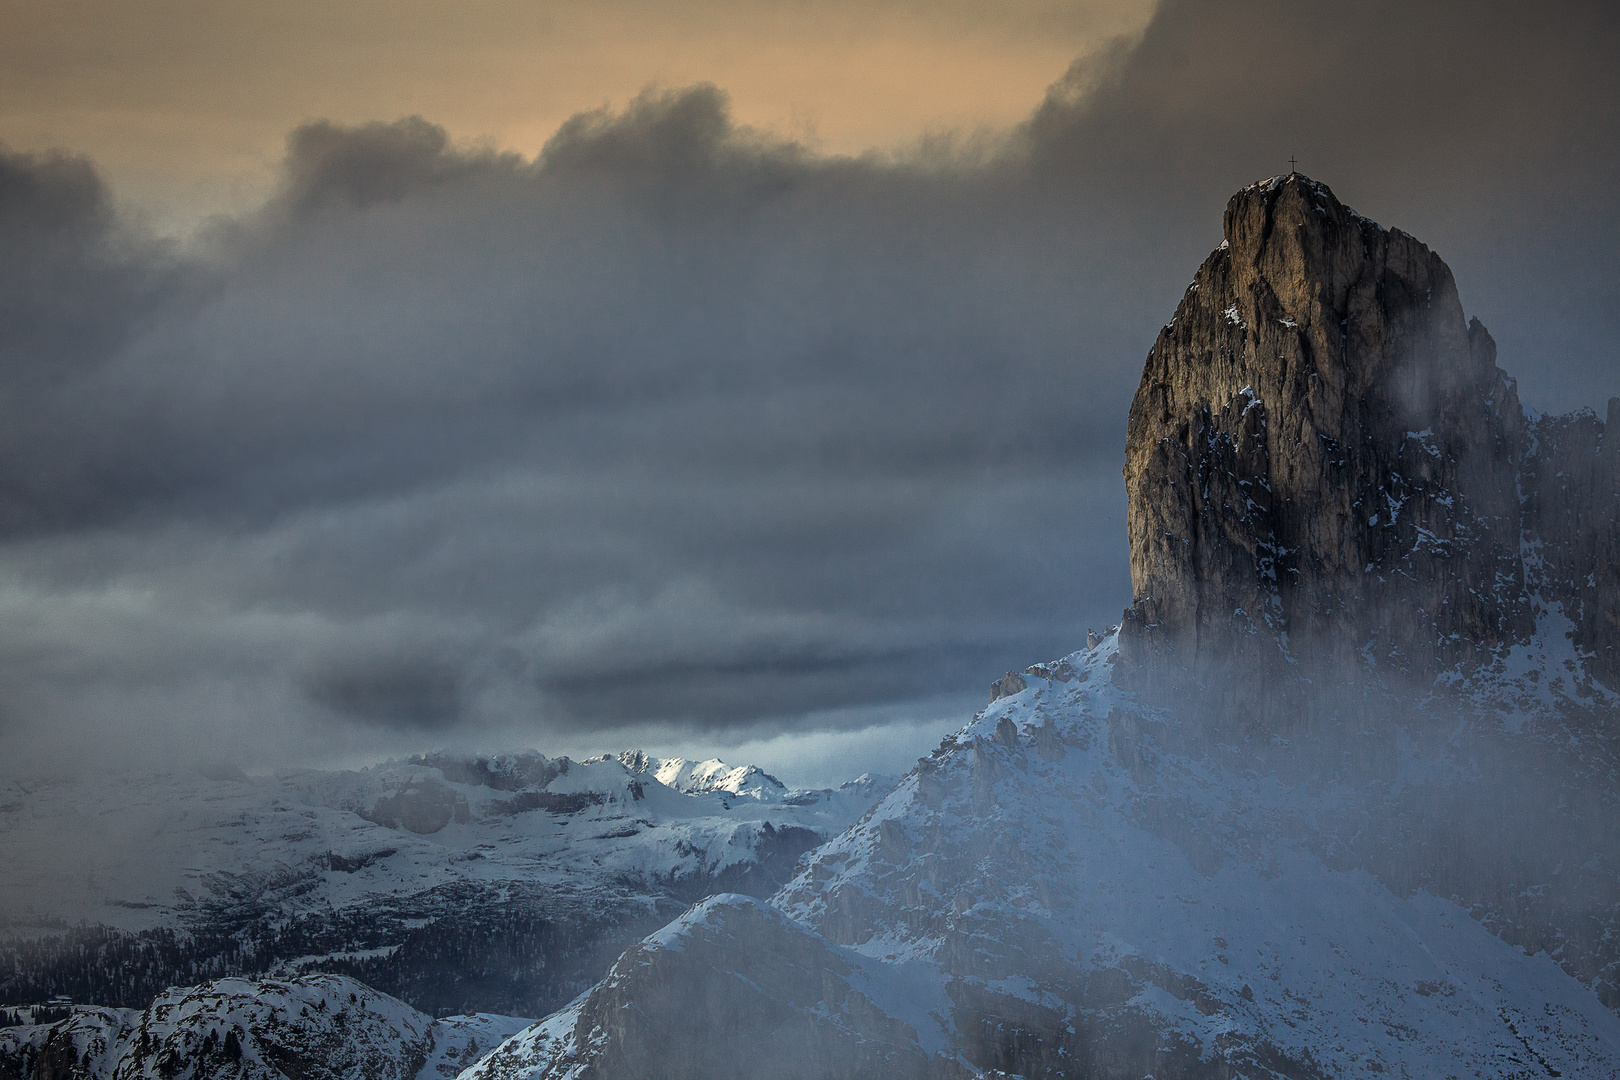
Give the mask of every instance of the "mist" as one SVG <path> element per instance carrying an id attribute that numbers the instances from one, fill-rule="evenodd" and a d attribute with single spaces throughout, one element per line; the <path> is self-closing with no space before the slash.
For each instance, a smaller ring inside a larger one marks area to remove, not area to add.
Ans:
<path id="1" fill-rule="evenodd" d="M 142 234 L 89 161 L 69 153 L 0 156 L 0 529 L 0 754 L 15 771 L 224 757 L 251 767 L 344 762 L 438 747 L 793 746 L 839 762 L 838 741 L 917 731 L 960 723 L 1002 672 L 1071 652 L 1130 602 L 1121 468 L 1125 414 L 1147 347 L 1202 257 L 1220 241 L 1220 210 L 1239 185 L 1286 170 L 1290 156 L 1364 214 L 1423 237 L 1455 270 L 1465 306 L 1488 325 L 1526 401 L 1548 412 L 1600 405 L 1620 389 L 1615 16 L 1606 6 L 1167 4 L 1141 36 L 1077 61 L 1010 131 L 924 137 L 908 150 L 839 157 L 733 121 L 723 87 L 653 88 L 627 104 L 574 116 L 532 157 L 454 141 L 429 116 L 347 125 L 313 120 L 290 133 L 276 193 L 258 210 L 217 220 L 184 245 Z"/>

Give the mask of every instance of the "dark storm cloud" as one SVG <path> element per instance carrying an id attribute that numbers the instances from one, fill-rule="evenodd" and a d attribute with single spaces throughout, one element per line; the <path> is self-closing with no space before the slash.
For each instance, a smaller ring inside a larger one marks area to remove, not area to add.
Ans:
<path id="1" fill-rule="evenodd" d="M 1436 244 L 1534 400 L 1561 407 L 1614 393 L 1615 250 L 1614 76 L 1600 60 L 1614 20 L 1598 7 L 1538 8 L 1535 20 L 1507 8 L 1311 6 L 1167 3 L 1141 43 L 1077 65 L 1018 132 L 960 154 L 935 148 L 912 159 L 829 159 L 729 122 L 723 93 L 709 87 L 645 94 L 623 111 L 583 114 L 562 127 L 536 161 L 455 145 L 427 121 L 301 128 L 290 137 L 282 190 L 260 213 L 221 226 L 183 268 L 129 246 L 83 162 L 6 158 L 0 217 L 19 250 L 49 252 L 39 289 L 8 291 L 8 369 L 48 372 L 9 400 L 0 453 L 7 493 L 0 583 L 13 627 L 0 640 L 0 706 L 11 739 L 62 728 L 123 743 L 201 731 L 265 757 L 427 736 L 476 739 L 531 723 L 531 737 L 662 721 L 737 729 L 807 716 L 957 693 L 965 704 L 1002 670 L 1068 651 L 1128 602 L 1119 468 L 1125 414 L 1147 345 L 1218 233 L 1225 197 L 1295 154 L 1356 208 Z M 1542 159 L 1556 145 L 1582 161 L 1577 174 Z"/>
<path id="2" fill-rule="evenodd" d="M 304 691 L 313 701 L 345 716 L 381 724 L 411 728 L 443 729 L 461 718 L 462 673 L 435 656 L 404 657 L 370 663 L 351 663 L 308 679 Z"/>
<path id="3" fill-rule="evenodd" d="M 521 166 L 517 157 L 452 152 L 445 130 L 417 116 L 391 123 L 375 122 L 347 129 L 325 121 L 310 123 L 296 129 L 288 139 L 280 204 L 305 217 L 328 207 L 358 211 L 379 203 L 397 202 L 408 195 L 439 186 L 472 180 L 490 168 Z"/>
<path id="4" fill-rule="evenodd" d="M 89 161 L 64 155 L 38 156 L 12 153 L 0 145 L 0 233 L 6 241 L 0 252 L 0 371 L 8 385 L 27 384 L 106 352 L 117 340 L 137 306 L 138 278 L 114 239 L 115 221 L 107 193 Z"/>
<path id="5" fill-rule="evenodd" d="M 117 500 L 114 491 L 94 490 L 97 478 L 84 472 L 77 454 L 52 453 L 54 442 L 87 438 L 98 424 L 98 403 L 62 403 L 64 388 L 89 378 L 174 296 L 184 276 L 183 269 L 156 246 L 120 224 L 108 193 L 89 160 L 64 154 L 37 155 L 12 153 L 0 144 L 0 403 L 0 533 L 7 535 L 46 526 L 62 516 L 66 505 Z"/>
<path id="6" fill-rule="evenodd" d="M 1562 410 L 1602 401 L 1614 389 L 1620 328 L 1620 121 L 1619 8 L 1600 2 L 1519 3 L 1397 2 L 1297 4 L 1274 0 L 1211 3 L 1165 0 L 1140 43 L 1122 60 L 1080 63 L 1035 113 L 1026 129 L 1035 169 L 1160 219 L 1166 235 L 1200 238 L 1196 253 L 1182 241 L 1168 241 L 1189 268 L 1204 251 L 1217 208 L 1237 186 L 1285 168 L 1291 155 L 1360 212 L 1419 236 L 1453 265 L 1466 307 L 1485 321 L 1502 347 L 1501 360 L 1539 407 Z"/>

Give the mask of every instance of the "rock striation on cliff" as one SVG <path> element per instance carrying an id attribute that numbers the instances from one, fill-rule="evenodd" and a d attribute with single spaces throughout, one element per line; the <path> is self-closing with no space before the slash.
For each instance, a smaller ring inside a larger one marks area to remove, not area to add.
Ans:
<path id="1" fill-rule="evenodd" d="M 1122 622 L 1120 675 L 1132 685 L 1185 691 L 1189 675 L 1204 709 L 1282 731 L 1323 710 L 1325 688 L 1372 685 L 1395 693 L 1425 692 L 1442 673 L 1475 670 L 1534 633 L 1538 611 L 1557 602 L 1576 624 L 1575 640 L 1589 674 L 1616 686 L 1620 672 L 1619 453 L 1603 444 L 1620 402 L 1610 403 L 1608 425 L 1589 415 L 1543 419 L 1526 416 L 1512 379 L 1497 367 L 1495 343 L 1478 320 L 1466 320 L 1452 274 L 1440 257 L 1410 235 L 1380 226 L 1341 204 L 1325 185 L 1293 173 L 1245 188 L 1231 199 L 1224 216 L 1225 242 L 1206 260 L 1150 352 L 1129 415 L 1125 473 L 1134 599 Z M 1343 712 L 1347 699 L 1333 694 L 1328 708 Z"/>

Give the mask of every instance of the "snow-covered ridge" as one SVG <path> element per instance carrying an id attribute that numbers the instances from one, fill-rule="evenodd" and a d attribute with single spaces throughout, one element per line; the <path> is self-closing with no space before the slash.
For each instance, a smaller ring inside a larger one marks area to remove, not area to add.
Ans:
<path id="1" fill-rule="evenodd" d="M 10 780 L 0 787 L 0 1004 L 63 993 L 79 1001 L 143 1005 L 164 988 L 227 973 L 296 974 L 324 970 L 355 975 L 435 1011 L 477 1008 L 511 1012 L 538 1008 L 570 996 L 601 972 L 618 950 L 701 894 L 725 889 L 767 893 L 789 874 L 798 855 L 849 825 L 882 793 L 882 781 L 825 790 L 789 790 L 755 767 L 659 762 L 638 769 L 613 756 L 580 761 L 530 752 L 482 758 L 437 754 L 343 772 L 300 770 L 253 778 L 234 771 L 89 777 L 71 781 Z M 134 948 L 151 975 L 98 983 L 72 951 L 82 945 L 109 955 Z M 422 984 L 452 948 L 467 972 L 456 994 L 494 986 L 505 998 L 444 997 Z M 220 953 L 210 961 L 175 935 L 190 935 Z M 657 775 L 673 766 L 674 787 Z"/>
<path id="2" fill-rule="evenodd" d="M 1620 897 L 1615 851 L 1587 851 L 1579 869 L 1505 852 L 1493 875 L 1554 874 L 1513 885 L 1513 912 L 1449 895 L 1424 865 L 1424 829 L 1437 828 L 1480 787 L 1511 803 L 1520 794 L 1489 773 L 1491 752 L 1526 772 L 1525 787 L 1553 786 L 1552 802 L 1577 799 L 1587 777 L 1559 772 L 1571 728 L 1593 705 L 1578 685 L 1542 671 L 1536 695 L 1468 697 L 1472 720 L 1434 711 L 1433 733 L 1395 723 L 1388 758 L 1334 777 L 1256 770 L 1241 750 L 1197 747 L 1174 715 L 1113 683 L 1118 637 L 1113 632 L 1092 648 L 997 683 L 1004 695 L 939 747 L 847 832 L 820 848 L 768 905 L 710 899 L 626 953 L 592 992 L 517 1036 L 466 1074 L 465 1080 L 570 1080 L 617 1075 L 615 1062 L 650 1061 L 671 1044 L 711 1058 L 751 1051 L 712 1027 L 696 1038 L 687 999 L 723 1003 L 728 1015 L 794 1017 L 816 1036 L 797 1044 L 797 1070 L 762 1066 L 761 1076 L 850 1073 L 879 1040 L 893 1076 L 986 1077 L 997 1068 L 1032 1075 L 1548 1077 L 1612 1080 L 1620 1057 L 1620 1020 L 1593 988 L 1612 975 L 1573 924 L 1556 931 L 1559 909 L 1536 910 L 1543 893 Z M 795 981 L 808 964 L 841 1003 L 808 1012 Z M 1550 644 L 1499 673 L 1517 688 L 1541 662 L 1564 667 Z M 1466 865 L 1479 842 L 1459 838 L 1443 861 Z M 1381 858 L 1405 844 L 1415 863 Z M 703 1075 L 672 1063 L 669 1078 Z M 1549 618 L 1543 638 L 1563 637 Z"/>
<path id="3" fill-rule="evenodd" d="M 514 1036 L 461 1075 L 460 1080 L 532 1080 L 537 1077 L 659 1075 L 661 1065 L 682 1076 L 913 1076 L 930 1055 L 948 1066 L 954 1063 L 942 1047 L 919 1043 L 916 1021 L 949 1006 L 948 999 L 907 970 L 830 942 L 763 901 L 734 893 L 709 897 L 622 955 L 602 981 L 564 1009 Z M 824 1069 L 817 1045 L 857 1034 L 858 1047 L 838 1069 Z M 875 1029 L 862 1026 L 876 1011 L 901 1020 Z M 730 961 L 724 972 L 710 966 L 717 954 Z"/>
<path id="4" fill-rule="evenodd" d="M 169 914 L 205 903 L 225 875 L 243 875 L 275 866 L 320 870 L 328 886 L 315 902 L 352 900 L 380 889 L 402 888 L 444 871 L 484 880 L 521 865 L 528 876 L 608 864 L 618 872 L 677 877 L 702 847 L 709 870 L 723 869 L 745 856 L 723 846 L 763 822 L 834 833 L 863 809 L 864 788 L 804 791 L 787 788 L 755 766 L 732 767 L 715 759 L 696 763 L 629 753 L 578 761 L 532 753 L 468 760 L 439 755 L 344 772 L 288 771 L 266 777 L 226 776 L 215 780 L 196 773 L 88 777 L 81 781 L 0 781 L 0 857 L 11 870 L 0 882 L 0 926 L 87 918 L 127 928 L 156 924 Z M 633 845 L 610 843 L 633 834 L 644 841 Z"/>
<path id="5" fill-rule="evenodd" d="M 166 993 L 144 1011 L 83 1008 L 56 1025 L 0 1029 L 0 1070 L 19 1076 L 71 1076 L 76 1080 L 209 1080 L 224 1076 L 318 1080 L 449 1080 L 529 1022 L 520 1018 L 484 1014 L 433 1018 L 351 979 L 324 975 L 288 981 L 227 979 Z"/>
<path id="6" fill-rule="evenodd" d="M 733 767 L 717 758 L 696 761 L 680 758 L 653 758 L 636 749 L 619 754 L 617 760 L 633 771 L 651 774 L 662 784 L 688 794 L 699 794 L 722 791 L 766 801 L 778 801 L 789 793 L 785 785 L 775 777 L 752 765 Z"/>

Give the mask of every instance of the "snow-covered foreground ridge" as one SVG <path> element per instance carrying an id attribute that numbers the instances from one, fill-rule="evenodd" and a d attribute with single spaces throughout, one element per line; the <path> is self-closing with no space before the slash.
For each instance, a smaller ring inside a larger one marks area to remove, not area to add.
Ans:
<path id="1" fill-rule="evenodd" d="M 1419 815 L 1478 783 L 1478 753 L 1506 738 L 1531 757 L 1576 737 L 1543 707 L 1527 728 L 1523 714 L 1486 714 L 1426 746 L 1403 734 L 1376 776 L 1329 780 L 1320 772 L 1289 781 L 1245 766 L 1240 756 L 1178 747 L 1173 717 L 1115 686 L 1110 677 L 1116 638 L 1024 675 L 1025 685 L 949 738 L 847 833 L 819 849 L 767 906 L 741 896 L 710 899 L 621 956 L 608 977 L 569 1007 L 526 1030 L 463 1075 L 464 1080 L 614 1077 L 899 1075 L 1133 1077 L 1614 1077 L 1620 1074 L 1620 1018 L 1594 994 L 1592 946 L 1569 934 L 1518 945 L 1493 932 L 1535 922 L 1529 904 L 1508 912 L 1435 892 L 1377 850 L 1399 833 L 1428 852 Z M 1601 920 L 1616 893 L 1614 851 L 1588 853 L 1599 900 L 1587 914 Z M 1572 883 L 1565 877 L 1517 888 L 1529 895 Z M 1375 815 L 1388 821 L 1388 835 L 1367 835 Z"/>
<path id="2" fill-rule="evenodd" d="M 1566 906 L 1537 911 L 1534 899 L 1560 891 L 1615 897 L 1614 850 L 1588 852 L 1584 868 L 1504 858 L 1515 908 L 1457 895 L 1438 877 L 1390 855 L 1403 844 L 1422 853 L 1433 836 L 1418 818 L 1475 789 L 1501 746 L 1546 781 L 1548 764 L 1603 749 L 1578 731 L 1592 692 L 1540 667 L 1559 650 L 1539 639 L 1470 682 L 1472 718 L 1427 741 L 1406 714 L 1384 760 L 1361 772 L 1251 767 L 1240 748 L 1190 744 L 1175 715 L 1114 684 L 1117 637 L 999 684 L 1012 691 L 943 742 L 851 828 L 806 856 L 800 871 L 769 901 L 732 893 L 709 897 L 622 953 L 603 980 L 537 1023 L 490 1016 L 436 1020 L 350 980 L 324 975 L 256 983 L 234 979 L 165 994 L 144 1012 L 89 1008 L 63 1024 L 0 1034 L 0 1072 L 121 1080 L 127 1077 L 451 1077 L 467 1080 L 892 1077 L 1293 1077 L 1613 1077 L 1620 1073 L 1620 1019 L 1592 990 L 1614 972 Z M 74 1062 L 59 1073 L 30 1072 L 50 1052 Z M 1442 856 L 1469 865 L 1467 839 Z M 1515 879 L 1540 867 L 1552 875 L 1541 881 Z"/>
<path id="3" fill-rule="evenodd" d="M 0 785 L 0 1004 L 66 996 L 75 1001 L 142 1008 L 164 989 L 225 975 L 333 972 L 352 975 L 434 1013 L 481 1010 L 539 1014 L 565 1002 L 604 971 L 619 951 L 702 896 L 727 889 L 767 895 L 789 876 L 800 853 L 847 827 L 893 782 L 868 777 L 828 790 L 791 790 L 756 767 L 655 758 L 634 751 L 580 762 L 532 753 L 477 759 L 438 755 L 348 772 L 295 771 L 254 779 L 233 771 L 10 782 Z"/>
<path id="4" fill-rule="evenodd" d="M 228 979 L 164 994 L 143 1011 L 87 1007 L 57 1025 L 0 1029 L 0 1076 L 85 1080 L 204 1080 L 224 1076 L 269 1080 L 449 1080 L 527 1021 L 487 1014 L 433 1018 L 351 979 L 321 974 L 287 982 Z"/>

